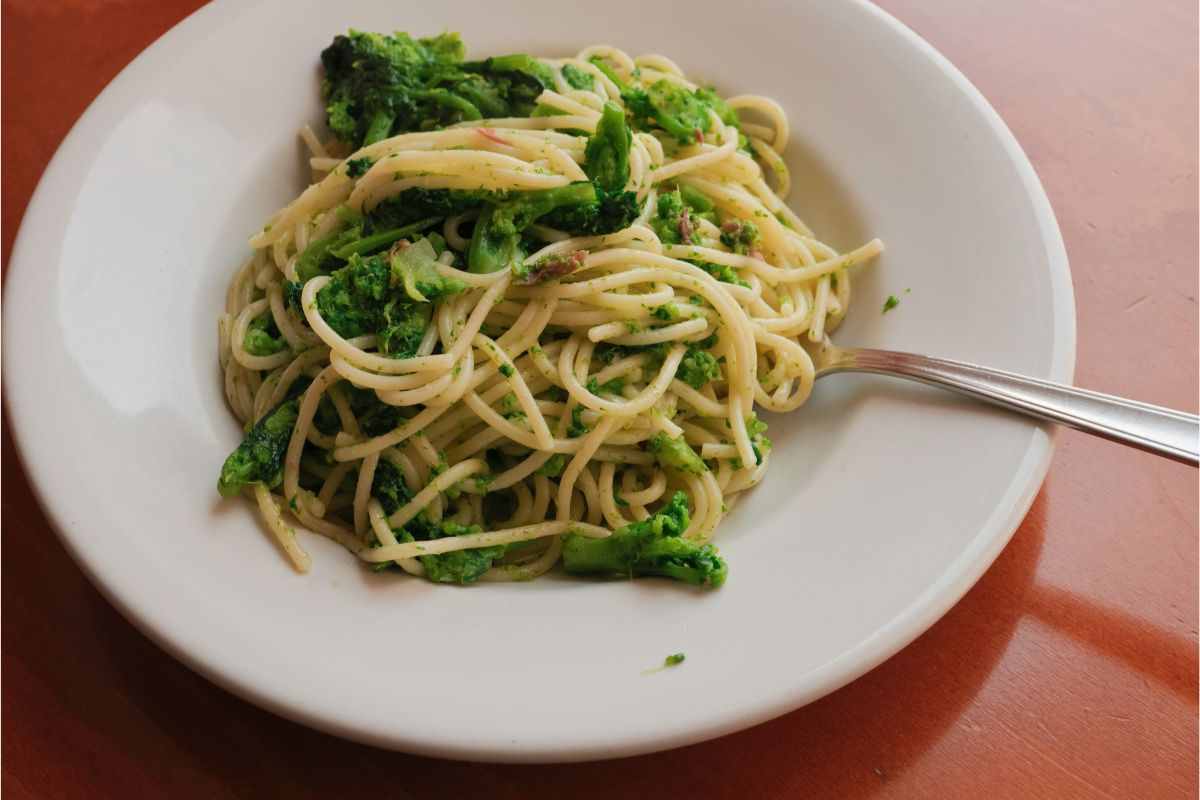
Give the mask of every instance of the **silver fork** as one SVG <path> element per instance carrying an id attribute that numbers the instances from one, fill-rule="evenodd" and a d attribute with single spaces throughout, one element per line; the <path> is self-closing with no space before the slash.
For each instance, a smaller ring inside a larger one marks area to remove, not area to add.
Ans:
<path id="1" fill-rule="evenodd" d="M 1179 411 L 968 363 L 907 353 L 873 349 L 836 347 L 827 338 L 821 344 L 803 342 L 813 360 L 817 378 L 840 372 L 866 372 L 905 378 L 945 388 L 1038 418 L 1051 421 L 1195 466 L 1200 462 L 1200 417 Z"/>

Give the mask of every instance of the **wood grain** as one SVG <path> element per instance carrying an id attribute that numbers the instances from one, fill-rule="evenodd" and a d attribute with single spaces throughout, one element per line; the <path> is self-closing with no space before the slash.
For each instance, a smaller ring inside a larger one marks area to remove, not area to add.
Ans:
<path id="1" fill-rule="evenodd" d="M 9 440 L 6 419 L 3 446 L 3 787 L 9 797 L 325 797 L 370 792 L 402 797 L 796 797 L 1183 798 L 1197 795 L 1197 471 L 1070 432 L 1063 434 L 1048 480 L 1009 548 L 965 599 L 917 642 L 854 684 L 804 709 L 748 731 L 685 749 L 615 762 L 534 768 L 451 763 L 371 750 L 284 722 L 222 692 L 163 654 L 120 618 L 67 558 L 38 507 Z M 1197 8 L 1187 0 L 1142 5 L 1112 0 L 888 0 L 882 4 L 955 62 L 995 105 L 1027 151 L 1051 196 L 1071 257 L 1079 315 L 1078 384 L 1195 411 L 1197 404 Z M 195 0 L 11 1 L 3 2 L 3 153 L 2 250 L 5 262 L 35 183 L 71 124 L 119 69 L 196 5 Z"/>

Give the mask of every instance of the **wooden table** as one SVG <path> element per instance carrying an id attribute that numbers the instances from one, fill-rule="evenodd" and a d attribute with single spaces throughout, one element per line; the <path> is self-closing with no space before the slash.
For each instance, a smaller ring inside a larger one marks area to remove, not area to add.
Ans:
<path id="1" fill-rule="evenodd" d="M 867 676 L 815 704 L 752 730 L 685 749 L 615 762 L 545 767 L 509 767 L 445 762 L 371 750 L 290 724 L 224 693 L 159 651 L 112 610 L 66 556 L 38 507 L 7 436 L 3 449 L 3 787 L 10 797 L 327 797 L 370 791 L 381 796 L 434 797 L 850 797 L 1195 797 L 1197 792 L 1197 471 L 1070 432 L 1063 434 L 1048 479 L 1011 545 L 963 601 L 918 641 Z M 1055 207 L 1073 265 L 1079 320 L 1078 384 L 1193 411 L 1197 410 L 1197 11 L 1190 0 L 1141 7 L 1119 0 L 889 0 L 882 4 L 954 61 L 996 106 L 1029 154 Z M 105 84 L 146 45 L 193 9 L 195 0 L 75 0 L 70 3 L 5 0 L 3 7 L 3 253 L 6 260 L 30 193 L 65 133 Z"/>

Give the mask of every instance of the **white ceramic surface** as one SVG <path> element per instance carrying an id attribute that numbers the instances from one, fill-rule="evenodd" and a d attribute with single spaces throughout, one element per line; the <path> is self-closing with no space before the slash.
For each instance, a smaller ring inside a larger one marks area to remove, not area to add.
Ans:
<path id="1" fill-rule="evenodd" d="M 602 17 L 573 16 L 560 2 L 295 3 L 273 0 L 259 4 L 227 2 L 204 8 L 150 47 L 105 90 L 64 141 L 31 202 L 14 252 L 4 311 L 5 388 L 20 449 L 50 516 L 79 564 L 133 623 L 186 663 L 253 702 L 309 725 L 382 746 L 451 757 L 529 761 L 605 758 L 682 745 L 750 726 L 825 695 L 883 661 L 932 624 L 971 586 L 1004 546 L 1040 486 L 1052 448 L 1047 430 L 1021 419 L 900 382 L 859 376 L 822 380 L 811 403 L 788 418 L 770 418 L 775 448 L 768 478 L 724 522 L 717 539 L 731 566 L 727 586 L 705 594 L 660 581 L 599 583 L 551 579 L 461 589 L 367 571 L 334 545 L 311 536 L 312 576 L 295 576 L 244 502 L 218 502 L 214 478 L 240 433 L 224 404 L 217 370 L 215 317 L 247 236 L 301 188 L 304 171 L 296 125 L 319 120 L 317 54 L 342 29 L 460 30 L 474 54 L 520 51 L 561 55 L 598 41 L 635 53 L 662 52 L 727 93 L 756 92 L 775 96 L 791 113 L 794 143 L 787 154 L 798 184 L 790 203 L 828 240 L 844 248 L 877 234 L 888 244 L 886 256 L 861 274 L 840 343 L 917 350 L 1069 382 L 1074 360 L 1073 300 L 1065 253 L 1051 209 L 1031 167 L 999 117 L 952 66 L 901 24 L 865 3 L 814 0 L 681 15 L 669 5 L 607 0 Z M 642 672 L 676 650 L 688 653 L 684 666 L 649 677 Z M 888 293 L 902 297 L 897 310 L 879 313 Z"/>

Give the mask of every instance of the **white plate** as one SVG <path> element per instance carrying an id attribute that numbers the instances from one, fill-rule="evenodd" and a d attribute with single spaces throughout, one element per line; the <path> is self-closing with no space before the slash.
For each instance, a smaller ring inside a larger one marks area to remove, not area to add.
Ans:
<path id="1" fill-rule="evenodd" d="M 595 41 L 667 55 L 727 93 L 758 92 L 778 98 L 791 114 L 794 144 L 787 155 L 799 184 L 791 203 L 825 239 L 845 248 L 878 234 L 889 245 L 885 257 L 862 273 L 840 343 L 908 348 L 1069 382 L 1074 360 L 1073 299 L 1065 253 L 1051 209 L 1033 170 L 999 117 L 955 69 L 915 35 L 874 7 L 859 3 L 776 3 L 734 12 L 714 2 L 682 14 L 667 4 L 606 0 L 603 15 L 572 16 L 560 2 L 296 3 L 274 0 L 256 5 L 228 2 L 204 8 L 150 47 L 108 87 L 73 129 L 47 171 L 25 217 L 7 286 L 4 346 L 8 396 L 17 439 L 40 496 L 72 555 L 119 609 L 165 649 L 223 686 L 266 708 L 315 727 L 382 746 L 452 757 L 515 761 L 569 760 L 627 755 L 691 743 L 752 725 L 816 699 L 874 667 L 930 626 L 971 586 L 1004 546 L 1040 486 L 1052 448 L 1047 430 L 1020 419 L 885 379 L 838 377 L 821 381 L 809 406 L 770 425 L 776 446 L 767 480 L 741 503 L 717 534 L 731 571 L 726 587 L 706 594 L 659 581 L 600 583 L 555 579 L 458 589 L 367 571 L 334 545 L 312 537 L 313 574 L 295 576 L 243 502 L 218 503 L 215 475 L 240 434 L 223 401 L 216 361 L 216 313 L 248 235 L 301 188 L 304 171 L 295 127 L 319 119 L 317 54 L 342 29 L 460 30 L 473 52 L 565 54 Z M 684 666 L 648 677 L 642 673 L 675 651 L 687 652 Z M 888 293 L 902 298 L 894 312 L 879 312 Z"/>

